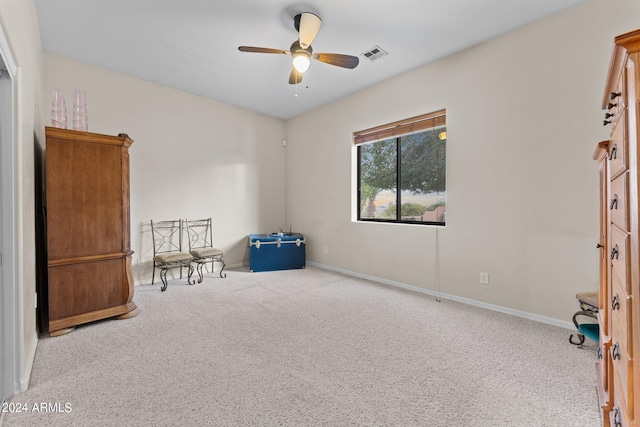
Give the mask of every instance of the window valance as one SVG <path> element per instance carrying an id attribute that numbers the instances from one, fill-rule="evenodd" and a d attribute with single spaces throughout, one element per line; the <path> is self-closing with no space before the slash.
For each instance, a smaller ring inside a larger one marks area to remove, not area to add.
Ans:
<path id="1" fill-rule="evenodd" d="M 357 145 L 380 140 L 392 138 L 441 126 L 446 125 L 446 111 L 445 109 L 415 117 L 398 121 L 368 129 L 356 132 L 354 132 L 354 144 Z"/>

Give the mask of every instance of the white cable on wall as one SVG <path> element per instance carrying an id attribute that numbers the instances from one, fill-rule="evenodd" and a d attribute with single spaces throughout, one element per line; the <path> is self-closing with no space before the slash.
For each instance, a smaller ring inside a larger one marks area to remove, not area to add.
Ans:
<path id="1" fill-rule="evenodd" d="M 439 236 L 438 232 L 440 227 L 435 227 L 436 232 L 435 247 L 435 266 L 434 270 L 435 274 L 434 283 L 434 293 L 436 301 L 440 302 L 441 291 L 440 276 L 440 264 L 439 241 Z"/>

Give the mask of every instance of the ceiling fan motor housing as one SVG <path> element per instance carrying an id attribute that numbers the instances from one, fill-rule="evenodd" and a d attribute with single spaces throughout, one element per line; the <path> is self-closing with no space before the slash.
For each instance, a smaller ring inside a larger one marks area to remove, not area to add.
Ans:
<path id="1" fill-rule="evenodd" d="M 296 54 L 306 52 L 310 58 L 313 51 L 312 47 L 310 46 L 306 49 L 302 47 L 301 46 L 298 40 L 297 40 L 292 43 L 292 44 L 290 48 L 291 55 L 295 58 Z"/>

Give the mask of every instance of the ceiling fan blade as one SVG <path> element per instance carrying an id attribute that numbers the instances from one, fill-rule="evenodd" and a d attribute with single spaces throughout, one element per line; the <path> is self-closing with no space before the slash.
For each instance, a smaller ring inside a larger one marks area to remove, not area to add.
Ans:
<path id="1" fill-rule="evenodd" d="M 339 54 L 327 53 L 315 53 L 311 56 L 318 61 L 345 68 L 354 69 L 359 63 L 359 58 L 355 56 Z"/>
<path id="2" fill-rule="evenodd" d="M 289 84 L 296 84 L 301 82 L 303 77 L 303 74 L 298 72 L 295 68 L 292 68 L 292 70 L 289 79 Z"/>
<path id="3" fill-rule="evenodd" d="M 239 46 L 238 49 L 239 50 L 243 52 L 265 53 L 280 54 L 290 54 L 290 52 L 285 50 L 268 48 L 257 47 L 247 46 Z"/>
<path id="4" fill-rule="evenodd" d="M 306 12 L 301 14 L 299 26 L 299 40 L 300 46 L 304 49 L 308 48 L 317 35 L 321 25 L 322 21 L 318 16 L 310 12 Z"/>

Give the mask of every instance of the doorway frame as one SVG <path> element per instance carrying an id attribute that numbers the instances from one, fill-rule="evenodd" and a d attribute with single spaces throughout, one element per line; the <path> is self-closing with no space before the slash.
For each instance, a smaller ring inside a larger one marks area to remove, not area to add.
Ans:
<path id="1" fill-rule="evenodd" d="M 4 384 L 0 384 L 2 392 L 1 399 L 5 400 L 20 392 L 19 358 L 20 344 L 19 300 L 18 277 L 18 259 L 20 255 L 17 250 L 18 246 L 17 230 L 17 191 L 16 186 L 18 181 L 16 173 L 17 110 L 16 106 L 19 71 L 9 45 L 4 29 L 0 27 L 0 58 L 6 67 L 10 82 L 1 84 L 10 84 L 10 92 L 6 87 L 0 88 L 0 103 L 5 103 L 7 110 L 11 112 L 7 130 L 0 131 L 0 189 L 1 205 L 0 220 L 1 234 L 0 249 L 2 266 L 1 271 L 2 277 L 0 293 L 2 291 L 2 330 L 0 334 L 3 363 L 0 367 L 3 371 Z"/>

